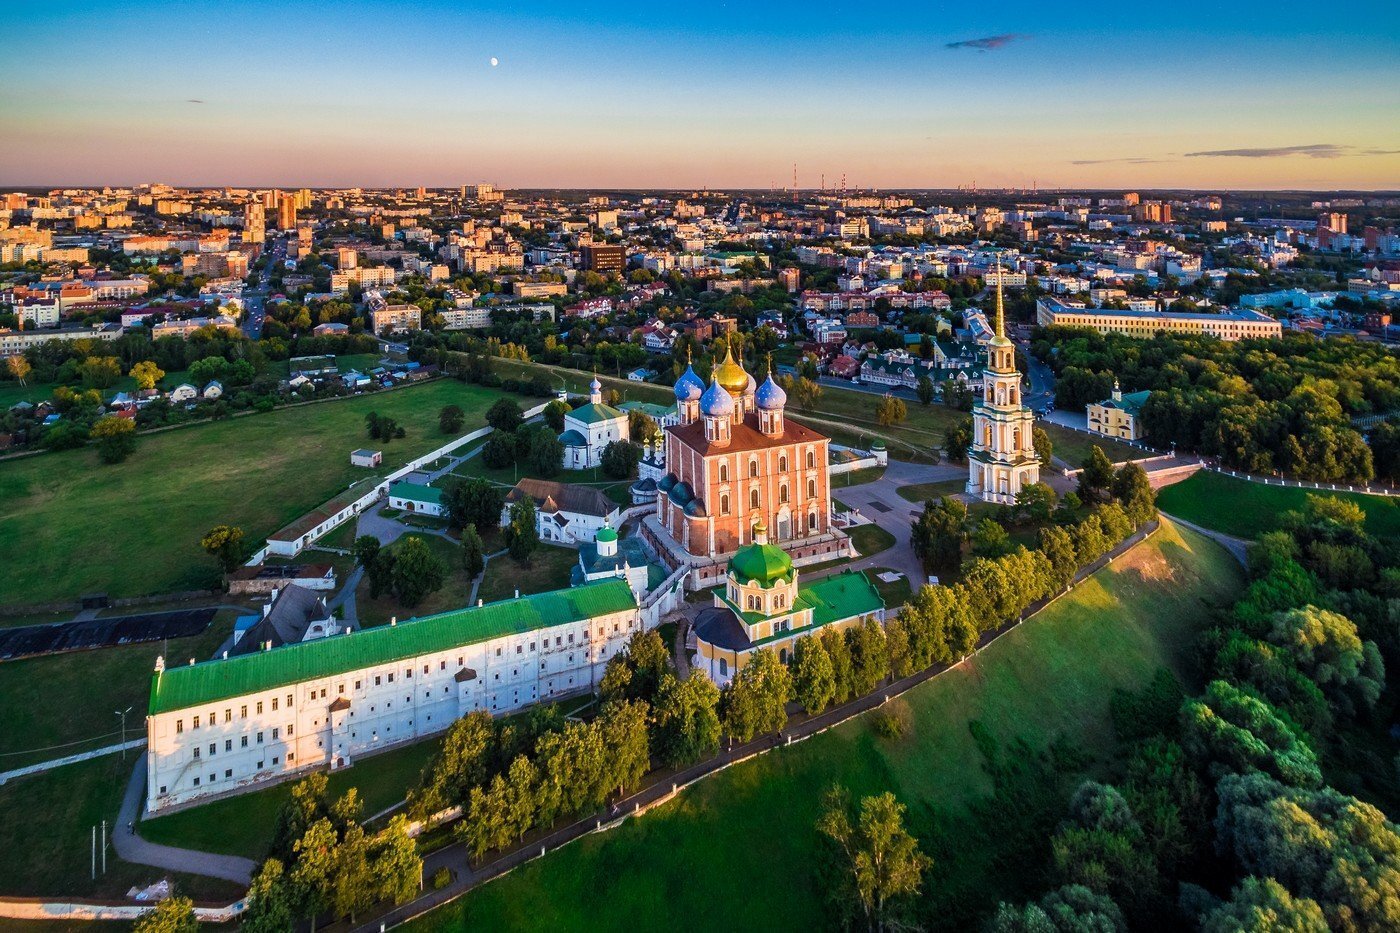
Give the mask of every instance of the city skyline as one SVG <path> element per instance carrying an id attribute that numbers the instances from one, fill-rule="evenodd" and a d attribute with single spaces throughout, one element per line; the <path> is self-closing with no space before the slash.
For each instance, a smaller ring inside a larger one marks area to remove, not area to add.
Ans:
<path id="1" fill-rule="evenodd" d="M 304 3 L 243 5 L 247 19 L 230 23 L 227 5 L 142 1 L 119 6 L 78 3 L 27 12 L 0 67 L 0 183 L 15 186 L 139 183 L 327 187 L 448 186 L 485 179 L 511 188 L 781 188 L 796 184 L 886 188 L 1016 187 L 1069 188 L 1367 189 L 1400 187 L 1400 14 L 1379 3 L 1362 3 L 1343 21 L 1318 8 L 1246 2 L 1225 13 L 1126 28 L 1114 7 L 1092 3 L 1053 17 L 1028 4 L 1010 3 L 991 11 L 934 10 L 923 19 L 851 19 L 831 3 L 676 11 L 628 2 L 511 12 L 505 4 L 361 3 L 328 14 Z"/>

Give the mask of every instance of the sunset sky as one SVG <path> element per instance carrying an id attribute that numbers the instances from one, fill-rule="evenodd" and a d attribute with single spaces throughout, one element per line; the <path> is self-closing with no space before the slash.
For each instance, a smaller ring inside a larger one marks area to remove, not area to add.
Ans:
<path id="1" fill-rule="evenodd" d="M 924 187 L 1030 185 L 1231 188 L 1400 188 L 1400 4 L 1378 0 L 1347 3 L 1242 2 L 1137 7 L 1096 3 L 931 4 L 599 2 L 204 3 L 196 2 L 7 3 L 0 68 L 0 186 L 135 183 L 319 186 L 454 185 L 482 180 L 506 187 L 783 187 L 797 162 L 799 186 L 835 185 L 844 171 L 851 186 Z"/>

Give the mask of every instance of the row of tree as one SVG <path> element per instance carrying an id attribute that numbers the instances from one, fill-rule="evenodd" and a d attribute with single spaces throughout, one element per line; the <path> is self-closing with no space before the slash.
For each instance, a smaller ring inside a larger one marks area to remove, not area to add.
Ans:
<path id="1" fill-rule="evenodd" d="M 1085 782 L 1051 841 L 1049 875 L 1059 887 L 1034 904 L 1001 906 L 992 928 L 997 931 L 1167 929 L 1196 925 L 1207 931 L 1324 930 L 1390 930 L 1400 926 L 1400 831 L 1371 800 L 1391 798 L 1393 763 L 1368 755 L 1372 732 L 1388 723 L 1384 653 L 1395 653 L 1396 592 L 1384 580 L 1393 579 L 1393 551 L 1366 535 L 1362 510 L 1342 500 L 1311 496 L 1304 511 L 1284 517 L 1285 530 L 1266 534 L 1251 552 L 1252 582 L 1201 647 L 1208 684 L 1199 696 L 1184 699 L 1176 679 L 1164 671 L 1144 693 L 1114 699 L 1114 724 L 1130 750 L 1124 776 L 1114 785 Z M 1335 574 L 1341 565 L 1373 570 L 1369 582 Z M 1327 786 L 1334 770 L 1365 800 Z M 1337 549 L 1354 549 L 1350 558 L 1340 559 Z"/>

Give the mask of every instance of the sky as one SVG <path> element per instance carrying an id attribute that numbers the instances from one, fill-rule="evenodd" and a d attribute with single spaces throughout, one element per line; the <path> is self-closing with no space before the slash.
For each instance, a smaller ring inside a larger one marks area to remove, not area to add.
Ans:
<path id="1" fill-rule="evenodd" d="M 1025 187 L 1400 189 L 1400 5 L 1391 0 L 1358 0 L 1344 5 L 1253 0 L 1138 6 L 1094 2 L 854 4 L 850 2 L 484 2 L 271 2 L 0 0 L 0 187 L 140 183 L 258 186 L 450 186 L 486 181 L 501 187 L 634 188 L 781 188 L 796 184 L 880 188 Z"/>

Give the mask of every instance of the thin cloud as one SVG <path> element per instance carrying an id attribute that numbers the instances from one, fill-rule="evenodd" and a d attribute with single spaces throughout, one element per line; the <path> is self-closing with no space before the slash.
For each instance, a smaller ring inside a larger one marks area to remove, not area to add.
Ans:
<path id="1" fill-rule="evenodd" d="M 1119 163 L 1130 164 L 1156 164 L 1173 161 L 1169 159 L 1158 159 L 1135 157 L 1124 157 L 1120 158 L 1092 159 L 1071 160 L 1070 165 L 1094 165 Z"/>
<path id="2" fill-rule="evenodd" d="M 1367 149 L 1361 154 L 1370 155 L 1381 155 L 1400 154 L 1400 149 Z"/>
<path id="3" fill-rule="evenodd" d="M 199 99 L 187 99 L 186 103 L 199 104 L 204 104 L 206 101 Z"/>
<path id="4" fill-rule="evenodd" d="M 1185 153 L 1185 157 L 1231 157 L 1254 158 L 1276 158 L 1296 156 L 1303 156 L 1315 159 L 1336 159 L 1353 153 L 1355 147 L 1335 144 L 1312 144 L 1295 146 L 1246 148 L 1198 151 Z"/>
<path id="5" fill-rule="evenodd" d="M 980 52 L 985 52 L 1001 48 L 1015 41 L 1032 38 L 1028 35 L 1011 33 L 997 35 L 947 43 L 945 47 L 949 49 L 973 49 Z"/>

